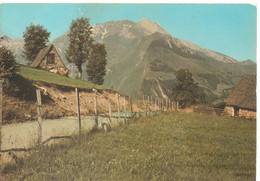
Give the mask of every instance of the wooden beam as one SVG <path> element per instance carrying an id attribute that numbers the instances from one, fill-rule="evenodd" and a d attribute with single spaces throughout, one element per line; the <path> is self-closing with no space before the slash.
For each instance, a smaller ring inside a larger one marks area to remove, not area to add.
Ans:
<path id="1" fill-rule="evenodd" d="M 95 105 L 94 103 L 95 108 L 94 106 L 95 112 L 95 125 L 97 129 L 98 125 L 98 107 L 97 94 L 95 94 L 94 101 Z"/>
<path id="2" fill-rule="evenodd" d="M 126 121 L 127 117 L 126 119 L 127 115 L 126 116 L 127 112 L 126 103 L 126 98 L 124 96 L 124 112 L 125 114 L 124 121 L 126 125 L 126 122 L 127 120 Z"/>
<path id="3" fill-rule="evenodd" d="M 132 100 L 132 95 L 130 95 L 130 106 L 131 116 L 133 113 Z"/>
<path id="4" fill-rule="evenodd" d="M 117 92 L 116 97 L 117 95 L 117 99 L 118 113 L 118 122 L 119 122 L 121 118 L 120 111 L 120 107 L 119 94 Z"/>
<path id="5" fill-rule="evenodd" d="M 110 121 L 112 117 L 111 101 L 110 98 L 109 100 L 108 98 L 109 108 L 109 113 Z M 111 121 L 110 122 L 111 125 Z"/>
<path id="6" fill-rule="evenodd" d="M 76 89 L 76 93 L 77 107 L 78 121 L 79 130 L 77 131 L 79 131 L 79 135 L 81 135 L 81 120 L 80 109 L 80 105 L 79 92 L 77 87 Z"/>
<path id="7" fill-rule="evenodd" d="M 37 106 L 38 122 L 38 144 L 40 144 L 42 140 L 42 114 L 41 116 L 42 112 L 42 106 L 41 93 L 39 89 L 36 90 L 37 102 Z"/>
<path id="8" fill-rule="evenodd" d="M 148 95 L 148 115 L 150 115 L 150 99 Z"/>

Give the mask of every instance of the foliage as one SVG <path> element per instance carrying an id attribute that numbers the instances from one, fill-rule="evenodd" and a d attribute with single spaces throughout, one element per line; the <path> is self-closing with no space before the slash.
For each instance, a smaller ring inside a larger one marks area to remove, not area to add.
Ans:
<path id="1" fill-rule="evenodd" d="M 12 52 L 12 51 L 7 49 L 7 48 L 3 46 L 1 47 L 0 48 L 0 79 L 9 80 L 13 78 L 16 73 L 17 69 L 17 64 L 15 58 L 15 57 Z"/>
<path id="2" fill-rule="evenodd" d="M 13 176 L 19 180 L 240 180 L 255 179 L 256 170 L 256 122 L 237 118 L 209 116 L 191 113 L 177 112 L 170 114 L 156 116 L 147 118 L 143 118 L 129 125 L 114 127 L 112 131 L 107 133 L 102 133 L 88 134 L 54 145 L 40 148 L 19 163 L 16 171 L 14 170 Z"/>
<path id="3" fill-rule="evenodd" d="M 68 62 L 73 63 L 77 66 L 79 73 L 78 78 L 81 79 L 82 73 L 82 64 L 88 60 L 90 55 L 91 47 L 93 40 L 91 36 L 92 32 L 92 28 L 89 22 L 89 18 L 79 18 L 77 19 L 72 21 L 70 28 L 70 31 L 68 35 L 69 39 L 70 40 L 68 49 L 66 51 L 65 55 Z"/>
<path id="4" fill-rule="evenodd" d="M 86 69 L 89 81 L 96 84 L 101 85 L 104 83 L 104 77 L 106 74 L 106 66 L 107 62 L 106 58 L 107 52 L 106 52 L 104 44 L 97 43 L 92 46 L 92 50 L 90 55 L 89 60 L 87 64 L 87 69 Z"/>
<path id="5" fill-rule="evenodd" d="M 188 106 L 200 103 L 205 103 L 206 101 L 205 94 L 199 88 L 197 84 L 195 84 L 193 79 L 192 78 L 192 73 L 188 72 L 190 71 L 186 69 L 180 69 L 177 73 L 176 77 L 176 81 L 173 85 L 172 92 L 174 100 L 179 102 L 179 106 L 183 108 Z"/>
<path id="6" fill-rule="evenodd" d="M 25 51 L 23 52 L 25 56 L 25 57 L 29 62 L 27 63 L 30 63 L 34 61 L 41 49 L 45 48 L 47 43 L 49 42 L 50 32 L 41 25 L 35 25 L 31 24 L 30 26 L 26 27 L 26 30 L 23 35 L 25 43 L 24 45 L 24 49 Z"/>

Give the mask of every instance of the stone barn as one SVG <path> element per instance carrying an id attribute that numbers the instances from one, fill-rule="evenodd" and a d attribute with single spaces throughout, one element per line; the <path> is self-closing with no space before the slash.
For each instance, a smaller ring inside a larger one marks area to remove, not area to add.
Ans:
<path id="1" fill-rule="evenodd" d="M 243 117 L 252 119 L 256 119 L 256 76 L 254 75 L 244 75 L 240 81 L 235 87 L 231 94 L 229 95 L 225 101 L 226 105 L 223 113 L 233 116 Z"/>
<path id="2" fill-rule="evenodd" d="M 30 67 L 35 68 L 43 69 L 51 72 L 56 73 L 63 75 L 68 75 L 68 70 L 61 59 L 58 53 L 53 45 L 49 45 L 41 50 L 38 54 L 37 56 L 30 66 Z"/>

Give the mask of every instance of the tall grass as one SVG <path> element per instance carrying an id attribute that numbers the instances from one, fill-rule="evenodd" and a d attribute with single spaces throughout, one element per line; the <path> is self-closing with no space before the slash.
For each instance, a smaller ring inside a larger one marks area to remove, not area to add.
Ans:
<path id="1" fill-rule="evenodd" d="M 237 180 L 255 180 L 256 156 L 256 125 L 255 121 L 225 117 L 224 118 L 212 116 L 200 115 L 192 113 L 185 113 L 175 112 L 173 113 L 160 115 L 152 117 L 142 118 L 128 125 L 119 126 L 108 133 L 101 132 L 89 135 L 85 134 L 82 138 L 76 137 L 71 141 L 67 140 L 60 144 L 42 148 L 31 154 L 28 158 L 22 159 L 18 165 L 16 170 L 12 172 L 12 179 L 33 180 Z"/>

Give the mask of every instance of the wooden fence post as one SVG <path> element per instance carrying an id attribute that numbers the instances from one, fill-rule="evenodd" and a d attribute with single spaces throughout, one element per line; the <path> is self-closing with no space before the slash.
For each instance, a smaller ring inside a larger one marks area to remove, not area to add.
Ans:
<path id="1" fill-rule="evenodd" d="M 164 112 L 164 98 L 162 98 L 162 112 Z"/>
<path id="2" fill-rule="evenodd" d="M 133 111 L 132 102 L 132 95 L 130 95 L 130 105 L 131 117 L 133 115 Z"/>
<path id="3" fill-rule="evenodd" d="M 127 112 L 126 103 L 126 98 L 124 96 L 124 114 L 125 112 L 124 121 L 126 125 L 126 115 L 127 117 L 126 113 L 127 114 L 126 110 Z"/>
<path id="4" fill-rule="evenodd" d="M 41 114 L 42 110 L 42 106 L 41 93 L 39 89 L 36 90 L 37 102 L 36 104 L 37 106 L 38 122 L 38 143 L 39 145 L 42 141 L 42 116 Z"/>
<path id="5" fill-rule="evenodd" d="M 146 108 L 144 94 L 143 96 L 143 103 L 144 113 L 146 116 Z"/>
<path id="6" fill-rule="evenodd" d="M 140 117 L 140 107 L 141 103 L 140 105 L 140 100 L 137 100 L 138 113 L 137 114 L 139 119 Z"/>
<path id="7" fill-rule="evenodd" d="M 150 115 L 150 99 L 148 95 L 148 115 Z"/>
<path id="8" fill-rule="evenodd" d="M 109 115 L 111 121 L 112 115 L 111 102 L 110 98 L 109 100 L 108 98 L 109 108 Z"/>
<path id="9" fill-rule="evenodd" d="M 145 108 L 144 112 L 145 110 L 145 117 L 147 117 L 147 101 L 145 101 L 145 103 L 144 106 L 145 104 L 144 110 Z"/>
<path id="10" fill-rule="evenodd" d="M 168 101 L 167 103 L 167 99 L 168 98 L 164 99 L 165 103 L 165 111 L 167 111 L 167 107 Z"/>
<path id="11" fill-rule="evenodd" d="M 143 105 L 145 108 L 145 99 L 143 95 Z"/>
<path id="12" fill-rule="evenodd" d="M 163 98 L 161 98 L 161 112 L 163 112 Z"/>
<path id="13" fill-rule="evenodd" d="M 97 99 L 97 95 L 96 93 L 94 98 L 95 106 L 94 104 L 95 108 L 95 125 L 98 129 L 98 104 Z"/>
<path id="14" fill-rule="evenodd" d="M 2 138 L 2 106 L 3 102 L 2 104 L 3 100 L 2 102 L 3 99 L 2 98 L 3 90 L 2 85 L 3 83 L 1 79 L 0 82 L 0 150 L 1 152 Z"/>
<path id="15" fill-rule="evenodd" d="M 76 89 L 76 93 L 77 107 L 78 121 L 79 126 L 79 130 L 77 131 L 79 131 L 79 135 L 81 135 L 81 121 L 80 108 L 80 104 L 79 93 L 78 88 L 74 88 Z"/>
<path id="16" fill-rule="evenodd" d="M 157 96 L 157 110 L 158 112 L 160 108 L 159 107 L 159 98 Z"/>
<path id="17" fill-rule="evenodd" d="M 160 113 L 161 111 L 161 100 L 162 99 L 158 98 L 158 109 Z"/>
<path id="18" fill-rule="evenodd" d="M 164 112 L 164 99 L 162 97 L 162 112 Z"/>
<path id="19" fill-rule="evenodd" d="M 118 113 L 118 122 L 119 122 L 121 118 L 120 111 L 120 107 L 119 94 L 117 92 L 116 97 L 117 95 L 117 99 Z"/>

